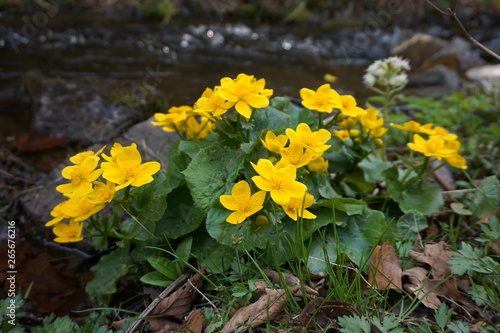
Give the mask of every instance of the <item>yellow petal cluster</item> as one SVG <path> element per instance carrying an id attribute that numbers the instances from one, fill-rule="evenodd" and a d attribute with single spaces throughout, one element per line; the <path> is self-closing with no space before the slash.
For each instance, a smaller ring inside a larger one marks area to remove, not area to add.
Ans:
<path id="1" fill-rule="evenodd" d="M 305 196 L 301 198 L 293 198 L 286 204 L 282 206 L 285 212 L 289 217 L 295 221 L 300 217 L 306 219 L 313 219 L 317 216 L 305 209 L 311 206 L 314 202 L 314 195 L 307 193 L 305 193 Z"/>
<path id="2" fill-rule="evenodd" d="M 302 105 L 309 109 L 314 110 L 321 112 L 331 113 L 335 109 L 339 109 L 343 107 L 343 105 L 339 94 L 335 90 L 331 88 L 330 84 L 324 84 L 315 91 L 308 88 L 302 88 L 300 91 L 300 95 L 302 99 Z"/>
<path id="3" fill-rule="evenodd" d="M 340 98 L 342 105 L 339 109 L 342 113 L 348 116 L 352 117 L 356 117 L 362 115 L 364 115 L 368 112 L 363 109 L 357 106 L 357 103 L 354 97 L 350 95 L 341 95 Z"/>
<path id="4" fill-rule="evenodd" d="M 288 141 L 288 139 L 286 135 L 278 135 L 278 136 L 272 131 L 267 131 L 266 135 L 264 140 L 260 139 L 264 147 L 270 151 L 274 153 L 279 154 L 281 153 L 281 149 L 284 148 Z"/>
<path id="5" fill-rule="evenodd" d="M 428 157 L 433 157 L 439 160 L 444 159 L 450 166 L 461 169 L 467 169 L 467 164 L 465 159 L 459 153 L 460 147 L 460 143 L 456 134 L 451 133 L 443 127 L 437 126 L 434 127 L 432 123 L 428 124 L 422 125 L 415 132 L 425 135 L 427 135 L 427 139 L 418 134 L 413 135 L 413 142 L 408 143 L 407 146 L 414 151 L 419 152 Z M 393 126 L 399 129 L 406 128 L 406 129 L 410 128 L 409 121 L 402 126 L 394 125 Z M 411 126 L 411 129 L 415 129 L 418 123 L 414 122 Z"/>
<path id="6" fill-rule="evenodd" d="M 213 89 L 207 88 L 202 95 L 195 104 L 194 112 L 204 112 L 210 115 L 217 119 L 235 104 L 229 101 L 228 101 L 221 96 L 218 89 L 221 87 L 217 87 Z"/>
<path id="7" fill-rule="evenodd" d="M 290 128 L 286 129 L 286 134 L 291 143 L 297 142 L 305 148 L 311 150 L 313 154 L 311 159 L 314 159 L 322 155 L 331 146 L 324 143 L 331 139 L 331 134 L 328 130 L 324 129 L 320 129 L 317 131 L 311 131 L 309 125 L 305 123 L 300 123 L 295 130 L 291 129 Z"/>
<path id="8" fill-rule="evenodd" d="M 252 113 L 252 108 L 263 108 L 269 105 L 269 98 L 273 92 L 271 89 L 265 89 L 265 79 L 256 79 L 254 76 L 240 73 L 235 80 L 228 77 L 221 79 L 221 84 L 218 92 L 221 97 L 231 103 L 231 106 L 234 106 L 237 112 L 246 118 L 250 118 Z"/>
<path id="9" fill-rule="evenodd" d="M 312 160 L 313 154 L 312 149 L 305 149 L 301 143 L 297 142 L 293 142 L 286 148 L 281 148 L 281 157 L 296 168 L 299 168 L 308 164 Z"/>
<path id="10" fill-rule="evenodd" d="M 323 173 L 328 171 L 329 164 L 328 160 L 327 160 L 320 156 L 307 164 L 307 169 L 312 172 L 314 172 Z"/>
<path id="11" fill-rule="evenodd" d="M 162 126 L 163 131 L 172 132 L 176 132 L 180 134 L 184 131 L 187 135 L 189 139 L 203 139 L 210 133 L 213 126 L 213 117 L 208 113 L 202 110 L 196 104 L 195 107 L 184 105 L 177 107 L 171 107 L 166 114 L 162 113 L 155 113 L 154 118 L 155 116 L 156 121 L 151 122 L 152 125 L 157 126 Z M 211 96 L 212 92 L 205 91 L 204 95 Z"/>
<path id="12" fill-rule="evenodd" d="M 292 165 L 288 165 L 279 169 L 274 166 L 268 159 L 259 159 L 259 161 L 255 164 L 251 162 L 251 165 L 258 174 L 258 176 L 252 177 L 252 180 L 259 189 L 270 193 L 271 197 L 278 205 L 285 205 L 293 198 L 301 198 L 307 190 L 306 186 L 296 180 L 296 168 Z"/>
<path id="13" fill-rule="evenodd" d="M 61 172 L 63 178 L 71 180 L 71 183 L 67 184 L 63 184 L 56 187 L 56 190 L 68 196 L 84 196 L 91 192 L 93 188 L 93 182 L 101 175 L 102 171 L 101 169 L 96 169 L 99 162 L 99 157 L 92 155 L 84 158 L 80 164 L 65 167 Z"/>
<path id="14" fill-rule="evenodd" d="M 136 144 L 126 147 L 117 143 L 110 149 L 110 156 L 102 154 L 103 148 L 97 152 L 89 151 L 83 152 L 70 157 L 70 161 L 75 164 L 64 168 L 61 173 L 64 178 L 70 180 L 70 183 L 57 186 L 57 190 L 65 195 L 68 199 L 55 206 L 50 213 L 53 218 L 44 225 L 49 226 L 54 226 L 53 231 L 57 237 L 55 242 L 75 242 L 82 239 L 83 221 L 102 210 L 106 204 L 112 201 L 115 196 L 115 192 L 129 185 L 134 186 L 141 186 L 152 181 L 152 175 L 160 169 L 159 162 L 150 162 L 141 164 L 141 157 Z M 100 156 L 106 160 L 99 169 Z M 99 180 L 100 175 L 106 179 L 106 183 Z M 68 224 L 61 221 L 68 219 Z"/>
<path id="15" fill-rule="evenodd" d="M 234 185 L 231 191 L 231 195 L 221 195 L 219 199 L 222 205 L 227 209 L 233 211 L 226 220 L 228 222 L 232 224 L 238 224 L 244 222 L 246 218 L 252 215 L 262 209 L 266 195 L 266 191 L 258 191 L 252 195 L 250 187 L 246 181 L 242 180 Z"/>
<path id="16" fill-rule="evenodd" d="M 407 144 L 409 148 L 413 150 L 421 153 L 425 156 L 430 157 L 434 157 L 440 159 L 453 155 L 454 151 L 451 149 L 445 147 L 445 140 L 438 136 L 432 136 L 427 140 L 418 134 L 413 135 L 413 142 Z"/>
<path id="17" fill-rule="evenodd" d="M 83 222 L 79 222 L 72 220 L 67 224 L 60 222 L 56 224 L 53 229 L 54 234 L 57 236 L 54 240 L 55 242 L 64 243 L 73 242 L 77 242 L 83 240 L 82 234 L 83 226 Z"/>
<path id="18" fill-rule="evenodd" d="M 127 147 L 120 147 L 116 146 L 111 152 L 111 157 L 102 155 L 108 161 L 101 164 L 103 178 L 118 185 L 114 189 L 119 190 L 130 185 L 135 187 L 139 187 L 145 184 L 150 183 L 153 179 L 152 175 L 160 170 L 160 164 L 157 162 L 151 162 L 141 163 L 142 159 L 135 143 Z"/>

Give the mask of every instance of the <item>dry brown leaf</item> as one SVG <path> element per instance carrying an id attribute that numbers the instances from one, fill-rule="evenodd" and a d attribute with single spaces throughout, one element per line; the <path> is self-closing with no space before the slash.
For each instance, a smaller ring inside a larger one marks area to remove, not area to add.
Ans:
<path id="1" fill-rule="evenodd" d="M 202 276 L 196 273 L 180 288 L 158 303 L 155 308 L 151 312 L 152 315 L 158 315 L 171 316 L 182 320 L 186 315 L 188 315 L 192 307 L 192 301 L 195 294 L 195 288 L 201 288 L 203 281 Z"/>
<path id="2" fill-rule="evenodd" d="M 500 241 L 498 241 L 494 243 L 492 242 L 488 242 L 487 245 L 490 250 L 496 255 L 500 255 Z"/>
<path id="3" fill-rule="evenodd" d="M 117 330 L 117 331 L 122 329 L 124 323 L 125 323 L 128 321 L 136 319 L 136 317 L 128 317 L 130 318 L 125 318 L 120 320 L 116 320 L 112 322 L 107 325 L 106 330 L 111 330 L 109 329 Z"/>
<path id="4" fill-rule="evenodd" d="M 404 285 L 405 289 L 410 292 L 414 292 L 415 294 L 421 301 L 426 307 L 433 309 L 438 309 L 441 302 L 438 298 L 435 293 L 428 293 L 431 288 L 428 282 L 427 276 L 428 272 L 427 270 L 421 267 L 413 267 L 402 272 L 403 276 L 407 276 L 410 282 L 410 283 Z"/>
<path id="5" fill-rule="evenodd" d="M 167 319 L 163 318 L 151 318 L 146 320 L 149 324 L 149 331 L 151 331 L 157 333 L 169 333 L 174 332 L 178 330 L 180 325 L 179 324 Z"/>
<path id="6" fill-rule="evenodd" d="M 374 288 L 383 290 L 386 289 L 402 289 L 402 284 L 401 280 L 402 276 L 402 270 L 396 253 L 394 249 L 387 240 L 382 246 L 377 245 L 374 250 L 371 258 L 369 275 L 368 279 Z"/>
<path id="7" fill-rule="evenodd" d="M 349 303 L 338 301 L 326 301 L 321 297 L 317 297 L 309 302 L 304 308 L 298 318 L 298 320 L 301 326 L 309 329 L 313 328 L 325 327 L 335 321 L 338 317 L 346 315 L 348 316 L 353 314 L 353 309 L 351 304 Z M 314 321 L 310 320 L 314 317 Z"/>
<path id="8" fill-rule="evenodd" d="M 309 302 L 302 310 L 298 318 L 298 320 L 302 327 L 308 327 L 308 323 L 309 324 L 311 319 L 324 302 L 324 298 L 320 297 L 317 297 Z"/>
<path id="9" fill-rule="evenodd" d="M 440 306 L 441 302 L 437 296 L 443 296 L 454 300 L 463 301 L 463 297 L 458 290 L 457 283 L 454 277 L 447 279 L 429 279 L 427 270 L 421 267 L 414 267 L 407 270 L 403 271 L 402 275 L 408 277 L 410 283 L 404 285 L 404 287 L 407 291 L 414 292 L 417 297 L 421 300 L 422 304 L 431 309 L 436 309 Z"/>
<path id="10" fill-rule="evenodd" d="M 487 213 L 479 219 L 476 223 L 477 224 L 488 224 L 488 221 L 490 217 L 495 215 L 498 211 L 498 209 L 500 209 L 498 206 L 496 210 L 493 210 Z"/>
<path id="11" fill-rule="evenodd" d="M 260 298 L 254 303 L 237 310 L 233 317 L 229 320 L 221 331 L 221 333 L 233 333 L 237 328 L 237 332 L 244 332 L 250 327 L 256 327 L 265 322 L 275 320 L 279 318 L 283 315 L 287 300 L 287 295 L 284 289 L 272 289 L 264 287 L 265 283 L 264 281 L 257 281 L 255 284 L 260 293 Z M 299 286 L 295 286 L 289 289 L 299 289 Z"/>
<path id="12" fill-rule="evenodd" d="M 190 312 L 190 313 L 183 324 L 178 328 L 179 332 L 200 333 L 202 333 L 204 320 L 203 314 L 200 310 L 196 309 Z"/>
<path id="13" fill-rule="evenodd" d="M 410 250 L 409 254 L 415 261 L 429 265 L 431 268 L 431 272 L 434 279 L 444 279 L 448 277 L 451 273 L 450 264 L 449 266 L 448 262 L 453 255 L 453 253 L 446 249 L 446 245 L 444 241 L 433 244 L 426 244 L 424 248 L 418 251 Z"/>
<path id="14" fill-rule="evenodd" d="M 320 294 L 316 290 L 308 286 L 301 286 L 299 278 L 292 274 L 286 272 L 282 272 L 285 284 L 289 286 L 293 286 L 297 285 L 301 287 L 297 289 L 297 292 L 292 295 L 299 297 L 303 297 L 302 287 L 306 294 L 306 295 L 311 296 L 317 296 Z M 265 269 L 264 272 L 266 275 L 274 284 L 281 285 L 280 276 L 279 278 L 279 273 L 274 270 L 270 269 Z"/>

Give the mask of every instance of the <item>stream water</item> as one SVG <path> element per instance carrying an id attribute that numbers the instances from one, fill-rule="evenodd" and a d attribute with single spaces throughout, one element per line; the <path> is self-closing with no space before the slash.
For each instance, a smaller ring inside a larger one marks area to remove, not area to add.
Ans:
<path id="1" fill-rule="evenodd" d="M 224 23 L 210 24 L 190 22 L 177 22 L 166 25 L 108 18 L 88 13 L 77 14 L 42 8 L 29 15 L 0 13 L 0 131 L 0 136 L 3 140 L 10 139 L 30 130 L 30 99 L 21 89 L 23 76 L 29 73 L 36 73 L 44 76 L 68 79 L 86 76 L 131 80 L 139 85 L 153 86 L 167 98 L 169 105 L 193 104 L 206 87 L 214 87 L 224 75 L 233 77 L 242 72 L 266 79 L 266 87 L 275 89 L 275 95 L 297 96 L 301 87 L 315 88 L 324 83 L 323 78 L 325 73 L 334 74 L 338 79 L 335 88 L 348 93 L 356 93 L 360 99 L 365 93 L 360 83 L 365 66 L 374 59 L 386 56 L 400 33 L 399 28 L 389 28 L 386 32 L 380 31 L 370 37 L 361 29 L 334 29 L 324 30 L 265 25 L 254 27 L 239 23 Z"/>

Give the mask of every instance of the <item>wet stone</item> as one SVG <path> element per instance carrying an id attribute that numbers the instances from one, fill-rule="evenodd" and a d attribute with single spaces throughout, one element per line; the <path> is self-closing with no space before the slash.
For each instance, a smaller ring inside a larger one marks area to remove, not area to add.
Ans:
<path id="1" fill-rule="evenodd" d="M 140 85 L 132 81 L 108 79 L 101 79 L 94 77 L 84 77 L 67 79 L 51 78 L 33 74 L 29 74 L 24 77 L 23 85 L 32 100 L 32 114 L 31 131 L 42 134 L 62 137 L 70 141 L 85 141 L 91 143 L 106 142 L 122 133 L 128 128 L 139 121 L 163 109 L 162 97 L 150 87 Z"/>

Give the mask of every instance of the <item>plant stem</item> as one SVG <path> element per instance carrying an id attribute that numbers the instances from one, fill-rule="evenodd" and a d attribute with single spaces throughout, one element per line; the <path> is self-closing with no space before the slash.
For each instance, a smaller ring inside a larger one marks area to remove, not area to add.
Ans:
<path id="1" fill-rule="evenodd" d="M 444 165 L 444 163 L 439 166 L 438 167 L 431 170 L 431 171 L 424 174 L 425 169 L 426 170 L 429 163 L 430 158 L 426 156 L 422 164 L 420 171 L 416 177 L 412 179 L 407 183 L 403 185 L 403 190 L 408 188 L 409 187 L 417 181 L 426 177 L 431 174 L 442 166 Z"/>
<path id="2" fill-rule="evenodd" d="M 324 128 L 327 129 L 329 129 L 337 119 L 339 115 L 342 112 L 338 111 L 340 112 L 337 112 L 331 120 L 326 124 L 325 124 Z"/>
<path id="3" fill-rule="evenodd" d="M 318 111 L 318 129 L 324 128 L 323 127 L 323 113 Z"/>

